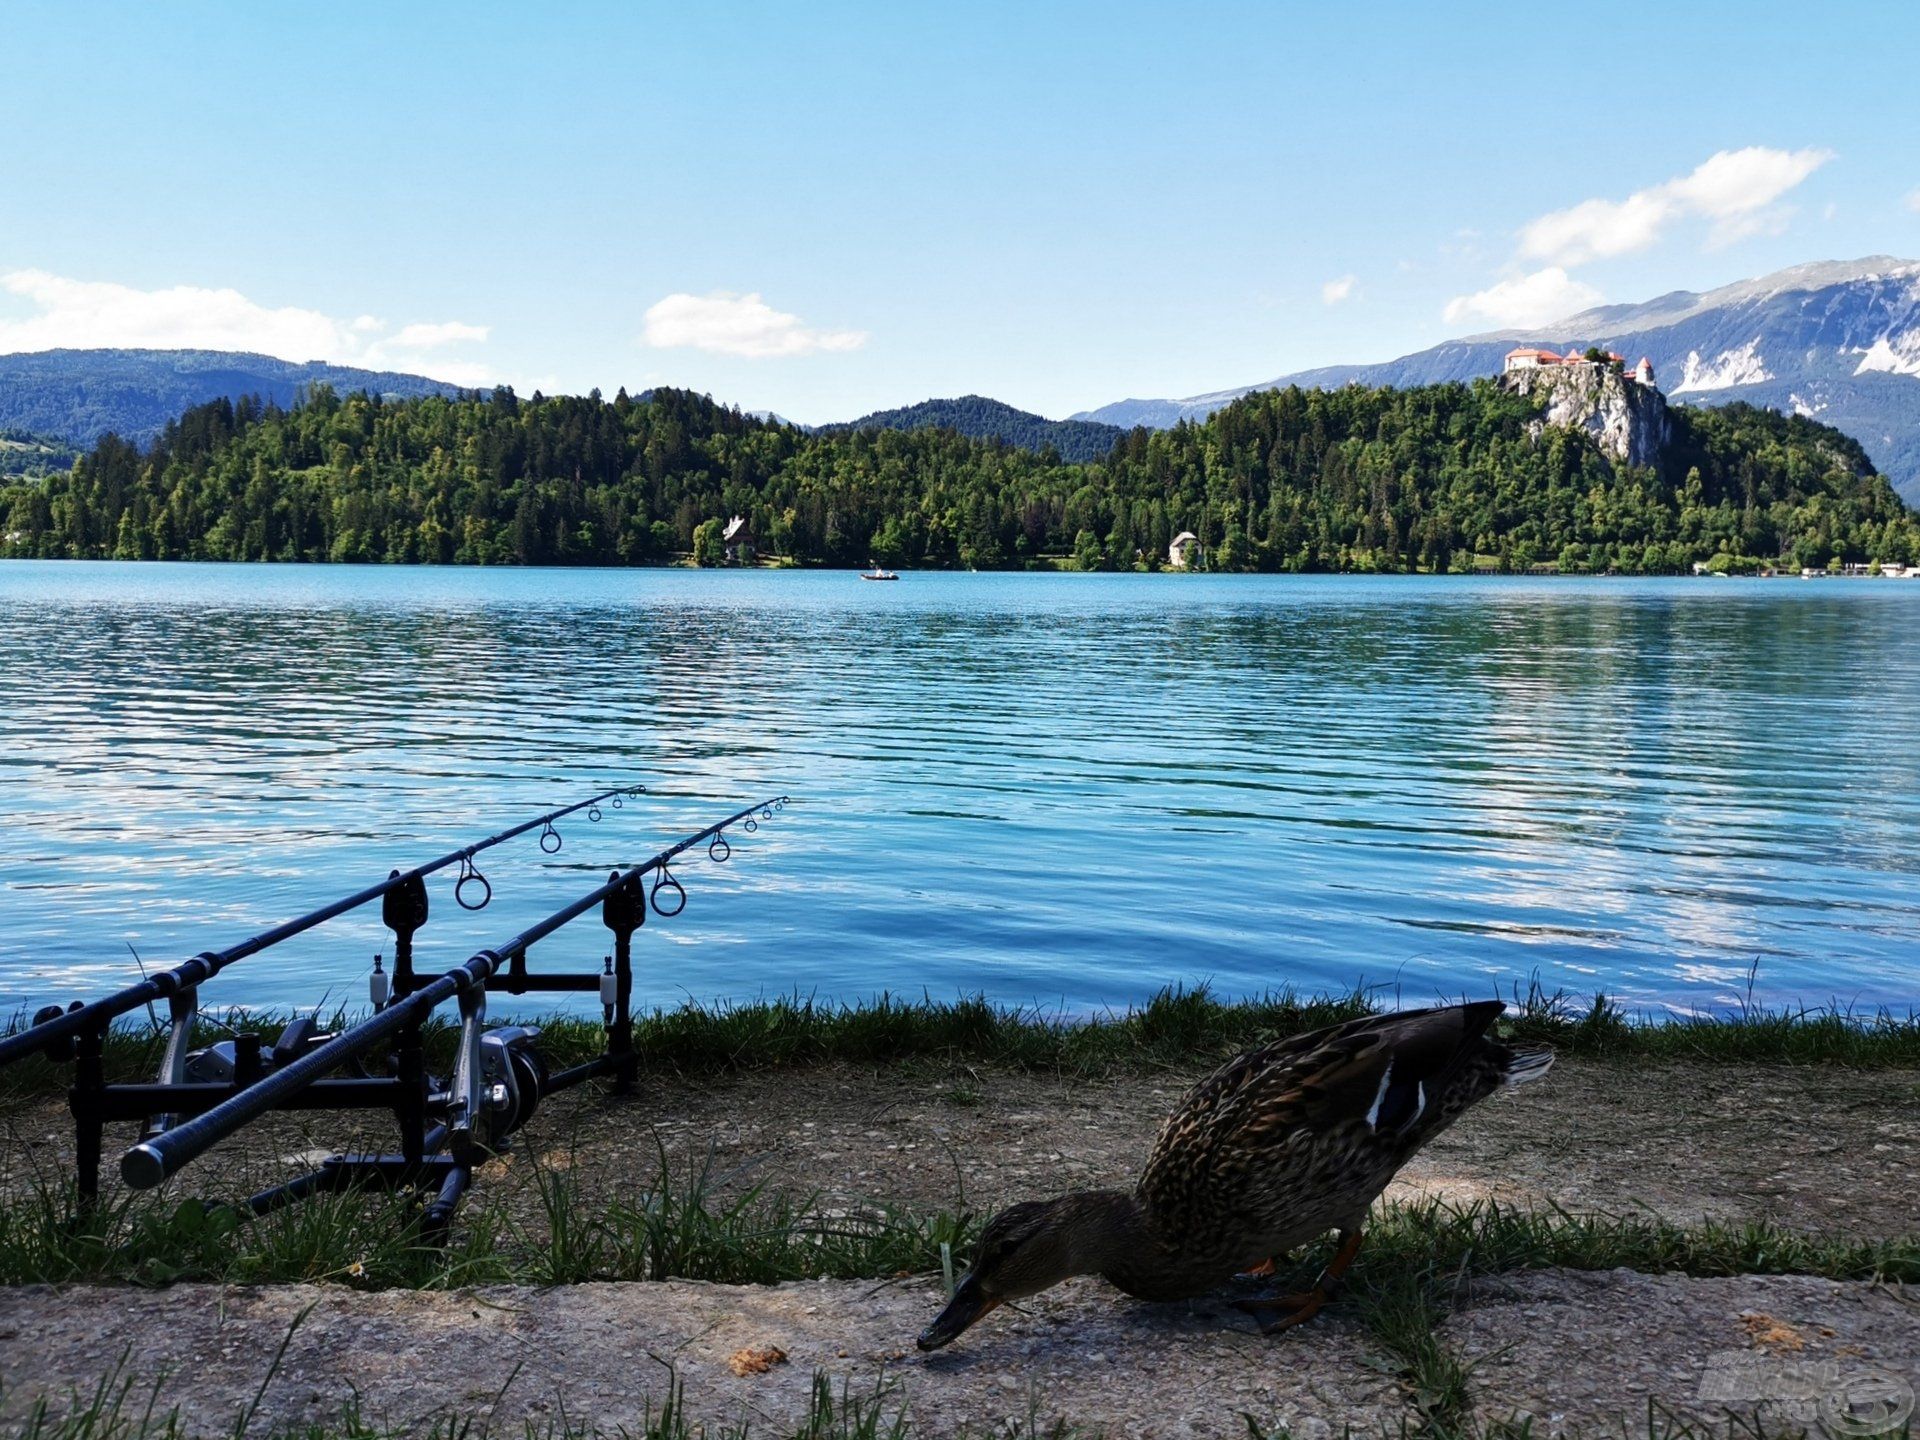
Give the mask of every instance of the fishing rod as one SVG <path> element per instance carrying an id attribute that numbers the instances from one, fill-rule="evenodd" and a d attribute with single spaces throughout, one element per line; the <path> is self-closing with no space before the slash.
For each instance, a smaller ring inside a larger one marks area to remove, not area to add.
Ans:
<path id="1" fill-rule="evenodd" d="M 394 1184 L 438 1180 L 441 1190 L 426 1214 L 427 1231 L 441 1230 L 472 1179 L 472 1165 L 528 1116 L 541 1097 L 610 1070 L 629 1082 L 636 1067 L 628 1009 L 632 979 L 632 936 L 650 910 L 668 919 L 685 909 L 685 887 L 670 873 L 670 862 L 705 840 L 709 859 L 721 865 L 734 854 L 725 830 L 738 823 L 751 832 L 788 803 L 784 794 L 739 809 L 599 885 L 497 947 L 487 948 L 366 1019 L 270 1070 L 229 1084 L 174 1087 L 201 1105 L 200 1114 L 139 1141 L 121 1156 L 121 1177 L 136 1191 L 155 1187 L 249 1122 L 276 1108 L 310 1108 L 314 1092 L 339 1092 L 342 1106 L 393 1104 L 404 1128 L 402 1156 L 333 1156 L 320 1170 L 252 1197 L 255 1214 L 320 1190 L 372 1179 Z M 486 1032 L 486 992 L 587 988 L 599 989 L 610 1033 L 606 1054 L 553 1076 L 534 1054 L 532 1026 Z M 325 1078 L 334 1070 L 393 1043 L 418 1049 L 420 1026 L 440 1005 L 458 998 L 462 1029 L 451 1077 L 442 1091 L 425 1094 L 422 1074 L 383 1082 Z M 537 977 L 525 973 L 528 950 L 596 906 L 615 939 L 605 972 Z M 118 1087 L 133 1092 L 118 1109 L 138 1115 L 160 1087 Z M 407 1140 L 405 1128 L 428 1112 L 439 1123 Z M 538 978 L 562 985 L 533 985 Z"/>
<path id="2" fill-rule="evenodd" d="M 553 822 L 583 810 L 591 821 L 599 821 L 603 802 L 615 809 L 646 791 L 642 784 L 615 788 L 551 811 L 406 871 L 392 871 L 385 880 L 262 932 L 224 950 L 204 952 L 179 965 L 95 1002 L 42 1008 L 28 1028 L 0 1040 L 0 1067 L 36 1053 L 66 1059 L 66 1041 L 156 1001 L 186 996 L 228 966 L 377 899 L 398 896 L 400 904 L 389 903 L 387 922 L 417 914 L 414 930 L 427 917 L 424 878 L 459 862 L 462 870 L 453 890 L 456 902 L 469 911 L 485 908 L 492 896 L 492 886 L 473 864 L 474 856 L 541 826 L 540 844 L 545 853 L 557 853 L 562 841 Z M 470 901 L 469 889 L 479 887 Z"/>

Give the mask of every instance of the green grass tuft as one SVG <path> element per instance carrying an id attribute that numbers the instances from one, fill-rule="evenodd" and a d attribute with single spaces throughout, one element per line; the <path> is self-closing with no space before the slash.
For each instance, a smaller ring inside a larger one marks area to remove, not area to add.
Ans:
<path id="1" fill-rule="evenodd" d="M 695 1075 L 837 1063 L 888 1065 L 911 1061 L 976 1064 L 1092 1077 L 1125 1069 L 1195 1069 L 1266 1041 L 1391 1008 L 1378 990 L 1328 997 L 1303 997 L 1287 989 L 1254 999 L 1223 1001 L 1203 986 L 1165 988 L 1143 1006 L 1085 1017 L 993 1004 L 981 998 L 908 1000 L 885 994 L 855 1005 L 798 997 L 657 1011 L 636 1016 L 635 1039 L 643 1072 Z M 1769 1009 L 1750 1002 L 1726 1014 L 1687 1016 L 1630 1014 L 1604 993 L 1585 1004 L 1535 985 L 1514 994 L 1504 1033 L 1515 1040 L 1551 1044 L 1565 1054 L 1601 1059 L 1920 1068 L 1920 1014 L 1840 1007 Z M 152 1078 L 164 1046 L 165 1028 L 144 1020 L 111 1030 L 104 1059 L 110 1080 Z M 556 1069 L 599 1055 L 605 1038 L 599 1021 L 572 1016 L 541 1018 L 544 1051 Z M 36 1056 L 0 1071 L 0 1103 L 65 1093 L 72 1070 Z M 242 1029 L 273 1038 L 288 1017 L 277 1012 L 229 1011 L 203 1019 L 195 1044 L 206 1044 Z M 440 1017 L 425 1027 L 429 1061 L 440 1070 L 450 1065 L 458 1027 Z M 16 1014 L 7 1034 L 26 1023 Z"/>

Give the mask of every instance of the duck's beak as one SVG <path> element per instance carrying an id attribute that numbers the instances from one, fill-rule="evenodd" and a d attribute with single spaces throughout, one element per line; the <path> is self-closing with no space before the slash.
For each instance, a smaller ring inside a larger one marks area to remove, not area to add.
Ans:
<path id="1" fill-rule="evenodd" d="M 1003 1303 L 1000 1298 L 987 1295 L 974 1277 L 968 1274 L 958 1285 L 944 1310 L 918 1337 L 917 1344 L 921 1351 L 932 1351 L 946 1346 L 985 1315 Z"/>

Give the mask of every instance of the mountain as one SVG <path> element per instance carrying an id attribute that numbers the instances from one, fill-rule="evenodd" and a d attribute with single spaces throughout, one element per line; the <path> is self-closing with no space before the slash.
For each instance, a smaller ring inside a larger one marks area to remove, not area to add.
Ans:
<path id="1" fill-rule="evenodd" d="M 951 399 L 934 399 L 905 407 L 871 413 L 851 422 L 820 427 L 824 431 L 948 429 L 971 439 L 995 440 L 1038 453 L 1050 445 L 1065 462 L 1076 463 L 1105 458 L 1125 432 L 1119 426 L 1080 419 L 1053 421 L 977 394 Z"/>
<path id="2" fill-rule="evenodd" d="M 1677 291 L 1646 302 L 1598 307 L 1536 330 L 1511 330 L 1465 337 L 1385 363 L 1331 366 L 1282 376 L 1267 382 L 1180 399 L 1129 399 L 1081 413 L 1073 419 L 1161 427 L 1205 416 L 1242 394 L 1280 387 L 1327 388 L 1353 383 L 1407 387 L 1495 374 L 1507 350 L 1524 343 L 1565 351 L 1595 345 L 1651 359 L 1663 390 L 1690 405 L 1739 402 L 1817 418 L 1857 439 L 1909 503 L 1920 504 L 1920 262 L 1875 255 L 1858 261 L 1813 263 L 1701 293 Z"/>
<path id="3" fill-rule="evenodd" d="M 253 395 L 289 407 L 307 387 L 323 382 L 342 392 L 363 390 L 396 398 L 460 394 L 460 387 L 416 375 L 368 370 L 316 362 L 294 363 L 258 354 L 196 350 L 94 349 L 0 354 L 0 429 L 20 431 L 85 447 L 109 432 L 142 443 L 186 410 L 214 399 Z"/>

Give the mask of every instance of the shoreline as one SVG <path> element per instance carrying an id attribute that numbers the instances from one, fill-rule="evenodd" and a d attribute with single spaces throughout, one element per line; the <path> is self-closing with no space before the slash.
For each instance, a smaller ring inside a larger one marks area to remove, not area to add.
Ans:
<path id="1" fill-rule="evenodd" d="M 1255 1044 L 1369 1014 L 1410 1007 L 1384 1003 L 1372 992 L 1308 996 L 1286 989 L 1247 999 L 1222 1000 L 1204 986 L 1165 988 L 1144 1004 L 1080 1015 L 993 1003 L 979 996 L 943 1001 L 882 994 L 860 1002 L 825 1002 L 798 995 L 745 1003 L 634 1011 L 634 1036 L 641 1074 L 714 1075 L 835 1064 L 982 1063 L 1010 1069 L 1086 1077 L 1160 1067 L 1218 1063 Z M 1864 1069 L 1920 1067 L 1920 1009 L 1744 1006 L 1719 1014 L 1654 1016 L 1625 1009 L 1604 992 L 1587 1001 L 1536 990 L 1510 998 L 1501 1030 L 1508 1038 L 1606 1062 L 1675 1059 L 1711 1064 L 1833 1065 Z M 605 1033 L 600 1020 L 555 1012 L 514 1012 L 490 1023 L 540 1025 L 543 1051 L 557 1069 L 599 1054 Z M 103 1063 L 110 1082 L 152 1075 L 168 1033 L 166 1025 L 144 1019 L 109 1030 Z M 196 1047 L 245 1030 L 272 1039 L 303 1010 L 236 1007 L 209 1010 L 193 1036 Z M 65 1069 L 38 1056 L 0 1070 L 0 1103 L 66 1092 Z M 445 1065 L 451 1058 L 457 1025 L 438 1015 L 424 1028 L 429 1060 Z M 330 1029 L 366 1018 L 362 1011 L 341 1008 L 322 1018 Z M 0 1025 L 0 1036 L 27 1029 L 24 1007 Z"/>
<path id="2" fill-rule="evenodd" d="M 1920 579 L 1920 566 L 1902 567 L 1902 573 L 1821 570 L 1807 575 L 1789 567 L 1757 570 L 1564 571 L 1549 563 L 1520 570 L 1478 565 L 1470 570 L 1391 569 L 1215 570 L 1166 566 L 1086 569 L 1071 563 L 1070 557 L 1042 557 L 1049 562 L 1010 566 L 928 568 L 893 565 L 900 576 L 1005 575 L 1081 575 L 1200 578 L 1372 579 L 1387 580 L 1575 580 L 1652 581 L 1730 579 L 1743 580 L 1857 580 Z M 552 564 L 398 561 L 14 555 L 0 544 L 0 563 L 147 567 L 208 566 L 264 571 L 277 569 L 466 572 L 695 572 L 715 574 L 780 573 L 859 574 L 864 566 L 784 559 L 767 563 L 701 566 L 688 557 L 659 562 Z"/>

